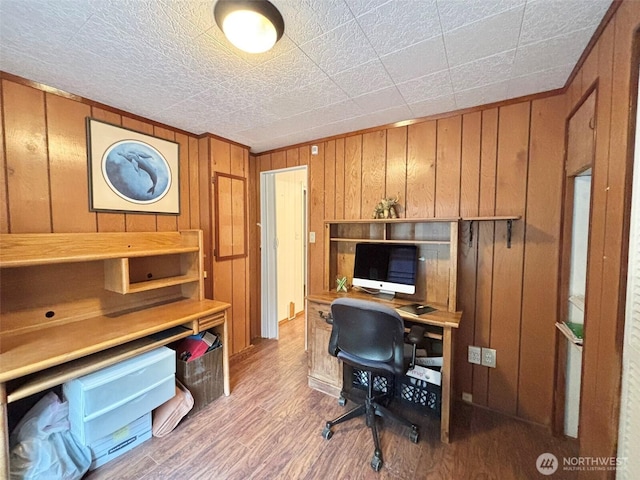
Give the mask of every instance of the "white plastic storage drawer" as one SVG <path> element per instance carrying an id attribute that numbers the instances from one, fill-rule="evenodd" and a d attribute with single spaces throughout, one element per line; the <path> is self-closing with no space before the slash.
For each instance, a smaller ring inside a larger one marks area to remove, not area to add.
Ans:
<path id="1" fill-rule="evenodd" d="M 72 431 L 80 442 L 87 445 L 123 427 L 167 401 L 175 395 L 175 351 L 164 347 L 155 350 L 68 382 L 63 387 L 65 398 L 69 403 L 69 418 Z"/>
<path id="2" fill-rule="evenodd" d="M 161 347 L 71 381 L 64 384 L 64 395 L 69 400 L 71 410 L 77 410 L 79 415 L 84 419 L 97 415 L 104 411 L 110 410 L 143 392 L 175 372 L 176 365 L 175 356 L 175 351 L 166 347 Z"/>
<path id="3" fill-rule="evenodd" d="M 103 437 L 112 433 L 130 423 L 139 417 L 151 411 L 171 398 L 175 395 L 175 376 L 174 373 L 148 390 L 110 410 L 101 412 L 101 414 L 83 419 L 76 412 L 70 409 L 69 416 L 71 427 L 71 431 L 82 444 L 88 445 Z"/>
<path id="4" fill-rule="evenodd" d="M 152 414 L 149 412 L 131 423 L 97 440 L 89 445 L 91 451 L 92 461 L 90 471 L 101 466 L 113 459 L 134 448 L 152 437 Z"/>

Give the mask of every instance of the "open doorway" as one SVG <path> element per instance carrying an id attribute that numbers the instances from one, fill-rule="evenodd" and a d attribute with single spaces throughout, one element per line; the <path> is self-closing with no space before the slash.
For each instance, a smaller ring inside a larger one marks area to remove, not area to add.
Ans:
<path id="1" fill-rule="evenodd" d="M 262 270 L 261 281 L 261 337 L 266 338 L 278 338 L 278 325 L 280 321 L 290 320 L 303 311 L 307 280 L 306 254 L 307 248 L 306 240 L 307 210 L 307 166 L 303 166 L 272 171 L 262 172 L 260 177 L 261 187 L 260 207 L 262 224 L 261 233 L 262 256 L 261 261 Z"/>

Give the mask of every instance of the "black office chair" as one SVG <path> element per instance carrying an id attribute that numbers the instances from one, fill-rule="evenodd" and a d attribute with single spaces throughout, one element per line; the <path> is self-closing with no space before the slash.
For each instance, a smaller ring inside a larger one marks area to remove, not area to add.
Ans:
<path id="1" fill-rule="evenodd" d="M 411 428 L 410 438 L 413 443 L 418 443 L 419 437 L 418 427 L 385 407 L 393 395 L 393 388 L 387 388 L 386 392 L 377 394 L 374 390 L 374 375 L 391 375 L 395 378 L 403 375 L 405 371 L 404 346 L 404 326 L 403 321 L 396 311 L 379 303 L 347 298 L 340 298 L 331 303 L 331 313 L 333 324 L 329 345 L 329 353 L 352 367 L 367 372 L 367 394 L 363 404 L 333 420 L 327 422 L 322 434 L 325 439 L 330 439 L 333 434 L 331 429 L 335 425 L 362 415 L 366 415 L 366 424 L 372 431 L 375 450 L 370 466 L 378 472 L 383 464 L 382 454 L 376 424 L 376 416 L 387 417 Z M 343 385 L 342 398 L 347 394 Z"/>

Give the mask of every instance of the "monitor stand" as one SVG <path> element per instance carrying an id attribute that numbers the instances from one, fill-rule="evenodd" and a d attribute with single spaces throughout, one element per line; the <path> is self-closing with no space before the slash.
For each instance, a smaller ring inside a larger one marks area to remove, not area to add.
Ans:
<path id="1" fill-rule="evenodd" d="M 374 298 L 375 297 L 382 300 L 391 301 L 395 298 L 395 292 L 391 291 L 380 290 L 378 293 L 374 294 Z"/>

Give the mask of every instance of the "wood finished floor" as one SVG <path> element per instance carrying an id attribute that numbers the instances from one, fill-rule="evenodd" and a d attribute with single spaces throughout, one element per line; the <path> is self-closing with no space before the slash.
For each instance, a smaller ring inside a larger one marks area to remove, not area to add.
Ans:
<path id="1" fill-rule="evenodd" d="M 346 409 L 338 405 L 336 400 L 309 388 L 307 384 L 307 358 L 304 349 L 304 316 L 295 319 L 280 326 L 280 341 L 262 340 L 250 352 L 231 360 L 231 396 L 220 398 L 192 417 L 184 419 L 171 434 L 163 438 L 154 438 L 85 476 L 88 480 L 113 479 L 369 479 L 489 479 L 509 480 L 551 478 L 574 479 L 573 472 L 558 471 L 551 477 L 544 477 L 536 470 L 535 461 L 540 454 L 550 452 L 560 459 L 577 455 L 576 444 L 552 436 L 543 428 L 461 403 L 454 405 L 451 430 L 452 444 L 446 445 L 439 442 L 439 422 L 415 413 L 409 415 L 422 426 L 419 444 L 412 444 L 408 439 L 406 430 L 386 421 L 380 434 L 385 464 L 378 474 L 368 466 L 374 450 L 370 432 L 360 418 L 335 427 L 333 437 L 328 441 L 320 437 L 324 422 L 341 414 Z"/>

